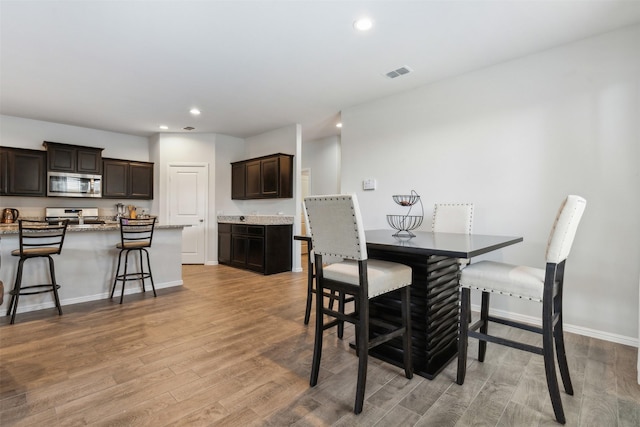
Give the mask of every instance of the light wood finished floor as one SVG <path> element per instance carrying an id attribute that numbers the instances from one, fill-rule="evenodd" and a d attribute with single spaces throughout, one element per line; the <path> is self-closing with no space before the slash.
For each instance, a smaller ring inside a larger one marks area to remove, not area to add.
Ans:
<path id="1" fill-rule="evenodd" d="M 8 317 L 0 317 L 0 426 L 181 426 L 292 426 L 556 426 L 546 388 L 541 357 L 489 344 L 486 363 L 478 364 L 473 347 L 465 385 L 455 385 L 455 362 L 433 381 L 417 376 L 407 381 L 400 369 L 371 358 L 364 411 L 357 417 L 351 412 L 355 394 L 356 357 L 347 344 L 354 331 L 347 326 L 344 342 L 328 330 L 319 383 L 314 389 L 308 385 L 313 342 L 313 327 L 303 325 L 306 273 L 285 273 L 267 277 L 224 266 L 183 266 L 184 287 L 159 291 L 156 299 L 150 293 L 127 296 L 123 305 L 108 300 L 63 307 L 65 315 L 58 317 L 52 309 L 18 315 L 16 325 L 8 325 Z M 637 349 L 567 333 L 571 372 L 576 393 L 573 397 L 562 394 L 569 426 L 640 426 L 640 387 L 636 382 L 636 361 Z"/>

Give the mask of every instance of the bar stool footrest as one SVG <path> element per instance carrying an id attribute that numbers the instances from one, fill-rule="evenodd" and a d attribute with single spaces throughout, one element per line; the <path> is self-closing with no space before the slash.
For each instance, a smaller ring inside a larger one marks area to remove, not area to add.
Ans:
<path id="1" fill-rule="evenodd" d="M 38 285 L 21 286 L 18 293 L 17 289 L 13 289 L 8 293 L 11 295 L 31 295 L 50 292 L 54 292 L 54 287 L 55 285 L 55 290 L 60 289 L 61 285 L 55 284 L 42 284 Z M 43 288 L 49 288 L 44 290 L 34 291 L 30 291 L 24 292 L 24 290 L 33 289 L 40 289 Z"/>
<path id="2" fill-rule="evenodd" d="M 149 278 L 151 278 L 151 274 L 149 273 L 128 273 L 125 275 L 119 275 L 116 277 L 116 281 L 137 281 Z"/>

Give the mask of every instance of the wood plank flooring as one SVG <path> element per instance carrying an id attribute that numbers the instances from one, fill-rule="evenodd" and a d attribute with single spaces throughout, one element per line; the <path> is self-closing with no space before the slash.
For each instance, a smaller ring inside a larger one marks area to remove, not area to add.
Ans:
<path id="1" fill-rule="evenodd" d="M 357 357 L 347 346 L 354 330 L 347 325 L 344 342 L 327 330 L 319 384 L 311 389 L 308 384 L 313 343 L 313 327 L 303 325 L 306 273 L 288 273 L 264 276 L 224 266 L 183 266 L 184 287 L 160 290 L 156 299 L 150 292 L 127 296 L 123 305 L 106 300 L 63 307 L 64 315 L 58 317 L 52 309 L 17 315 L 16 325 L 8 325 L 8 317 L 0 317 L 0 426 L 19 426 L 389 426 L 556 426 L 547 392 L 542 357 L 489 344 L 485 363 L 476 362 L 476 340 L 471 340 L 470 359 L 465 385 L 455 385 L 455 362 L 433 381 L 417 376 L 407 381 L 400 369 L 371 358 L 364 411 L 358 417 L 352 413 L 355 390 Z M 640 426 L 640 387 L 636 382 L 637 349 L 567 333 L 569 359 L 575 396 L 562 395 L 569 426 Z M 502 331 L 508 336 L 528 339 L 525 332 Z M 531 333 L 531 343 L 538 338 Z"/>

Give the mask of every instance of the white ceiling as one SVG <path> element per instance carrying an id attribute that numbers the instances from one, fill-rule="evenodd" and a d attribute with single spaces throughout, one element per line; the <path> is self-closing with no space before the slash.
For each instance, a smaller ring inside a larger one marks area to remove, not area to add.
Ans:
<path id="1" fill-rule="evenodd" d="M 165 124 L 174 132 L 183 132 L 182 127 L 193 126 L 195 131 L 245 137 L 294 123 L 301 123 L 305 140 L 333 135 L 342 109 L 450 77 L 640 22 L 640 1 L 568 1 L 550 0 L 528 1 L 318 1 L 14 1 L 0 0 L 0 110 L 2 114 L 144 136 L 159 132 L 158 125 Z M 351 25 L 355 19 L 366 15 L 374 19 L 374 28 L 367 33 L 356 33 Z M 411 74 L 392 80 L 382 75 L 404 65 L 414 70 Z M 188 114 L 192 106 L 203 110 L 198 118 Z"/>

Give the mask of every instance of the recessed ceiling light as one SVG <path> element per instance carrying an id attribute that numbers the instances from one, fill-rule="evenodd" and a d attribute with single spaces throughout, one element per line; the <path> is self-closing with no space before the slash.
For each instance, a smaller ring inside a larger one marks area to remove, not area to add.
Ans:
<path id="1" fill-rule="evenodd" d="M 165 125 L 161 125 L 158 127 L 162 130 L 168 130 L 169 128 L 169 127 Z"/>
<path id="2" fill-rule="evenodd" d="M 195 128 L 190 126 L 186 126 L 188 127 L 184 127 L 183 129 L 189 131 L 195 130 Z"/>
<path id="3" fill-rule="evenodd" d="M 194 115 L 200 115 L 201 113 L 201 111 L 200 110 L 196 108 L 192 108 L 190 111 L 191 114 Z"/>
<path id="4" fill-rule="evenodd" d="M 354 28 L 359 31 L 367 31 L 371 29 L 373 25 L 373 22 L 368 18 L 361 18 L 353 22 L 353 24 Z"/>
<path id="5" fill-rule="evenodd" d="M 338 128 L 342 128 L 342 123 L 337 123 L 336 126 Z"/>

